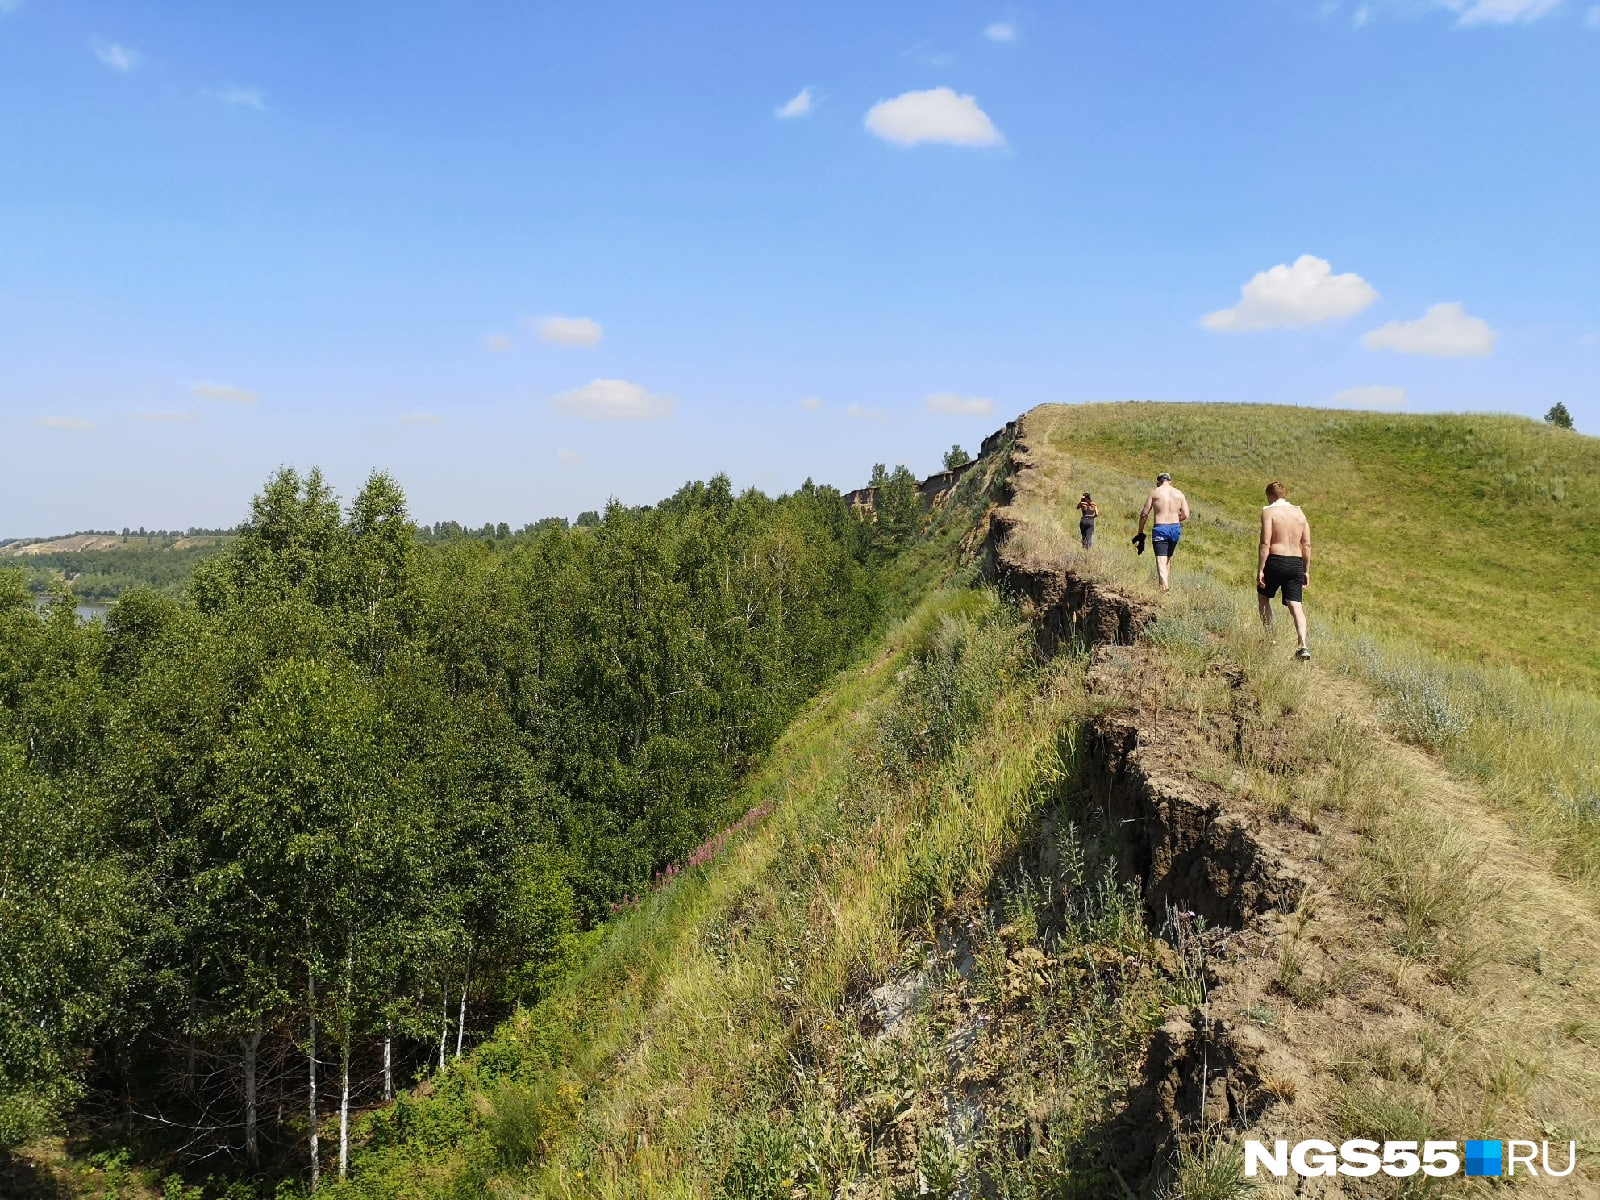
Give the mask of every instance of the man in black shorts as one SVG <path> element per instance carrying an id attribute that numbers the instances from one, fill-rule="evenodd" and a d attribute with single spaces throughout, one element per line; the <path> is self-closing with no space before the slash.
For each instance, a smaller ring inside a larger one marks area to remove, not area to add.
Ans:
<path id="1" fill-rule="evenodd" d="M 1309 584 L 1311 541 L 1308 522 L 1302 510 L 1289 502 L 1283 485 L 1274 481 L 1265 488 L 1269 503 L 1262 510 L 1257 582 L 1258 606 L 1263 623 L 1269 631 L 1273 624 L 1270 601 L 1281 588 L 1283 604 L 1290 609 L 1298 639 L 1296 659 L 1306 660 L 1311 657 L 1307 644 L 1307 623 L 1303 605 L 1303 587 Z"/>

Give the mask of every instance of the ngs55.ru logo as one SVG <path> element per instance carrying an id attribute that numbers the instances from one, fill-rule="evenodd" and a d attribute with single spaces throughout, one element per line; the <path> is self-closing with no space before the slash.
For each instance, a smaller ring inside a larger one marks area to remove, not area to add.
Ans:
<path id="1" fill-rule="evenodd" d="M 1562 1177 L 1571 1174 L 1576 1165 L 1576 1142 L 1566 1142 L 1564 1170 L 1551 1167 L 1550 1143 L 1516 1139 L 1478 1139 L 1465 1141 L 1460 1152 L 1456 1141 L 1417 1141 L 1352 1139 L 1337 1145 L 1321 1139 L 1304 1140 L 1290 1147 L 1288 1141 L 1276 1140 L 1270 1150 L 1259 1140 L 1247 1139 L 1245 1146 L 1244 1175 L 1254 1178 L 1262 1168 L 1277 1177 L 1286 1177 L 1290 1171 L 1305 1177 L 1332 1176 L 1366 1177 L 1381 1173 L 1402 1178 L 1420 1173 L 1441 1178 L 1457 1174 L 1464 1167 L 1466 1176 L 1515 1176 L 1521 1166 L 1523 1175 Z M 1557 1166 L 1563 1160 L 1558 1142 Z"/>

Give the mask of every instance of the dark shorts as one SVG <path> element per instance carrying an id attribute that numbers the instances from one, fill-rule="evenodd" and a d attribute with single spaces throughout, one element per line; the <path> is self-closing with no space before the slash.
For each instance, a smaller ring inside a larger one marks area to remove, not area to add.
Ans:
<path id="1" fill-rule="evenodd" d="M 1152 535 L 1152 545 L 1154 553 L 1157 557 L 1171 557 L 1177 547 L 1181 534 L 1181 524 L 1158 524 L 1153 526 Z"/>
<path id="2" fill-rule="evenodd" d="M 1292 602 L 1302 602 L 1305 573 L 1304 560 L 1298 556 L 1269 555 L 1263 571 L 1265 586 L 1258 588 L 1258 594 L 1270 599 L 1282 588 L 1282 602 L 1285 606 Z"/>

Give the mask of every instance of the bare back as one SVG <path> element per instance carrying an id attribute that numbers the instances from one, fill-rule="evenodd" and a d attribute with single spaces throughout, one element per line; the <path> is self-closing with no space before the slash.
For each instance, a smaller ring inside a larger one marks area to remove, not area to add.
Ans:
<path id="1" fill-rule="evenodd" d="M 1185 494 L 1167 482 L 1152 490 L 1147 498 L 1145 510 L 1150 513 L 1154 524 L 1176 524 L 1188 519 L 1189 511 Z"/>
<path id="2" fill-rule="evenodd" d="M 1268 554 L 1292 557 L 1308 557 L 1310 542 L 1309 523 L 1303 512 L 1298 506 L 1281 502 L 1263 507 L 1261 540 L 1268 548 Z"/>

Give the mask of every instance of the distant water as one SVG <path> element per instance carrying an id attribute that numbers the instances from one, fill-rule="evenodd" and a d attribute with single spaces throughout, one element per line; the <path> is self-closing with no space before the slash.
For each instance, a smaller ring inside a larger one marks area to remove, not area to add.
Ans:
<path id="1" fill-rule="evenodd" d="M 110 611 L 111 605 L 103 603 L 81 603 L 76 606 L 76 612 L 80 620 L 86 622 L 97 619 L 104 619 Z M 48 594 L 35 596 L 35 605 L 42 610 L 57 598 Z"/>

